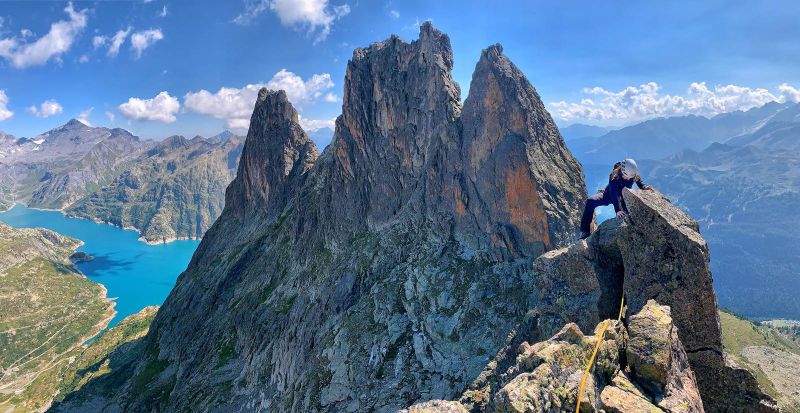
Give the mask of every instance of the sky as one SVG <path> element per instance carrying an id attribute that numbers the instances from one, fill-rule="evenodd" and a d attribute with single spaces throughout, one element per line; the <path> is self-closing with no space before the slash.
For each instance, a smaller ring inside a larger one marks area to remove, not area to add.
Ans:
<path id="1" fill-rule="evenodd" d="M 245 134 L 258 88 L 285 89 L 307 131 L 320 133 L 341 113 L 343 78 L 353 50 L 396 34 L 408 41 L 417 39 L 419 23 L 428 20 L 450 37 L 454 53 L 454 76 L 466 98 L 473 69 L 482 49 L 497 42 L 533 84 L 560 126 L 579 123 L 618 127 L 654 117 L 694 114 L 707 116 L 759 106 L 771 101 L 800 101 L 800 3 L 795 0 L 757 1 L 518 1 L 465 1 L 261 0 L 189 1 L 142 0 L 124 1 L 1 1 L 0 6 L 0 130 L 18 137 L 32 137 L 76 118 L 94 126 L 123 127 L 146 139 L 162 139 L 173 134 L 211 136 L 226 129 Z"/>

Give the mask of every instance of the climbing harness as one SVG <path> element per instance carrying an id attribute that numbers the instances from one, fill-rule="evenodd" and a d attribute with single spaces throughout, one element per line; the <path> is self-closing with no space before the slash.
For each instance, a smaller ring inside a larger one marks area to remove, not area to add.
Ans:
<path id="1" fill-rule="evenodd" d="M 580 413 L 580 408 L 581 398 L 583 394 L 586 382 L 600 345 L 603 339 L 606 330 L 610 321 L 608 318 L 604 323 L 598 335 L 597 336 L 598 338 L 594 348 L 593 352 L 584 372 L 582 379 L 580 383 L 576 406 L 575 413 Z M 621 320 L 623 314 L 624 304 L 624 294 L 620 304 L 620 308 L 617 321 Z"/>

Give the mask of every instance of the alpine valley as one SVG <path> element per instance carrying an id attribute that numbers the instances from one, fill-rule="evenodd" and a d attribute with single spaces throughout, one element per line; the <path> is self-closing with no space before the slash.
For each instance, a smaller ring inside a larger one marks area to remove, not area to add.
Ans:
<path id="1" fill-rule="evenodd" d="M 143 241 L 153 243 L 166 242 L 177 239 L 199 239 L 221 212 L 224 204 L 224 189 L 234 176 L 244 139 L 227 132 L 210 138 L 173 136 L 160 142 L 142 140 L 123 129 L 92 127 L 74 119 L 64 125 L 35 137 L 18 139 L 6 134 L 0 134 L 0 207 L 6 210 L 18 201 L 30 207 L 61 210 L 70 216 L 82 217 L 140 231 Z"/>

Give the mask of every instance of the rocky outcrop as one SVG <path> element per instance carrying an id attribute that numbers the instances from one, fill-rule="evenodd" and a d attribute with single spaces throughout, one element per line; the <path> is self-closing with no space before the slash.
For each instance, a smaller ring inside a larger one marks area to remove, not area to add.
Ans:
<path id="1" fill-rule="evenodd" d="M 406 411 L 438 412 L 449 411 L 490 411 L 527 413 L 534 412 L 573 411 L 577 403 L 577 396 L 585 368 L 596 345 L 598 349 L 592 373 L 588 375 L 579 411 L 598 411 L 628 413 L 653 412 L 704 412 L 703 404 L 685 352 L 675 333 L 676 329 L 670 317 L 670 309 L 651 300 L 640 312 L 632 316 L 628 326 L 613 319 L 603 332 L 604 322 L 594 327 L 594 335 L 586 337 L 575 323 L 569 323 L 548 340 L 532 344 L 524 341 L 513 350 L 513 363 L 499 370 L 497 360 L 493 360 L 471 388 L 463 394 L 459 402 L 433 401 L 413 406 Z"/>
<path id="2" fill-rule="evenodd" d="M 708 250 L 695 222 L 656 191 L 626 191 L 624 196 L 629 212 L 628 218 L 604 222 L 588 240 L 542 254 L 534 261 L 537 301 L 523 322 L 514 329 L 506 344 L 461 397 L 460 402 L 471 411 L 545 411 L 554 406 L 558 409 L 577 393 L 574 383 L 570 384 L 570 370 L 581 362 L 547 359 L 534 379 L 519 370 L 521 348 L 554 334 L 558 337 L 579 337 L 579 330 L 590 331 L 604 318 L 616 318 L 623 293 L 627 304 L 621 315 L 627 315 L 626 339 L 617 359 L 610 362 L 625 374 L 621 378 L 613 371 L 590 381 L 597 391 L 586 395 L 587 409 L 615 411 L 776 411 L 775 403 L 762 392 L 752 375 L 732 365 L 722 351 L 721 334 L 708 262 Z M 605 361 L 601 347 L 595 377 Z M 624 390 L 634 386 L 639 393 Z M 512 390 L 505 387 L 511 383 L 517 383 Z M 654 300 L 670 305 L 659 307 Z M 558 349 L 560 358 L 567 349 Z M 634 382 L 635 386 L 622 385 L 628 381 Z M 614 387 L 602 387 L 615 381 Z M 554 374 L 541 373 L 553 370 Z"/>
<path id="3" fill-rule="evenodd" d="M 229 188 L 225 211 L 205 236 L 190 265 L 163 306 L 143 344 L 146 356 L 132 370 L 115 372 L 121 390 L 107 402 L 124 410 L 168 410 L 178 408 L 236 411 L 394 411 L 418 401 L 453 397 L 472 381 L 532 303 L 534 284 L 529 270 L 536 255 L 575 239 L 579 206 L 584 199 L 581 167 L 572 159 L 537 94 L 496 47 L 483 54 L 473 85 L 488 92 L 467 115 L 461 110 L 459 89 L 451 77 L 452 55 L 448 37 L 424 23 L 418 40 L 407 43 L 395 37 L 354 52 L 345 77 L 342 114 L 338 119 L 333 143 L 315 161 L 313 148 L 297 125 L 297 118 L 281 92 L 260 92 L 237 178 Z M 497 122 L 488 118 L 499 108 L 516 106 L 526 104 Z M 56 409 L 80 409 L 78 394 Z M 158 400 L 138 395 L 145 391 L 166 395 Z M 157 375 L 142 376 L 153 365 L 162 366 Z M 91 393 L 105 378 L 81 391 Z M 493 145 L 504 149 L 492 156 Z M 461 131 L 468 122 L 472 132 Z M 569 175 L 571 182 L 557 181 Z"/>

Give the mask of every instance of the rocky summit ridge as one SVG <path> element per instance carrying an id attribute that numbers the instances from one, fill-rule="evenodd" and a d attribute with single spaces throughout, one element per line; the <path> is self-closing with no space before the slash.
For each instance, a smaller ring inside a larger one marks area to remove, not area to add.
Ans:
<path id="1" fill-rule="evenodd" d="M 569 151 L 534 88 L 495 44 L 482 52 L 462 107 L 459 88 L 452 78 L 452 51 L 448 37 L 425 22 L 418 40 L 408 43 L 395 36 L 354 52 L 345 76 L 342 115 L 337 119 L 333 143 L 319 155 L 283 91 L 261 90 L 258 96 L 236 177 L 227 189 L 224 213 L 206 233 L 189 266 L 158 313 L 147 336 L 127 350 L 142 356 L 129 357 L 109 374 L 90 382 L 53 409 L 57 411 L 105 410 L 110 411 L 395 411 L 427 400 L 463 400 L 454 402 L 478 412 L 497 403 L 499 386 L 521 342 L 545 341 L 570 323 L 587 332 L 604 319 L 616 314 L 621 293 L 630 300 L 629 314 L 641 314 L 649 299 L 658 301 L 650 306 L 670 306 L 669 336 L 676 353 L 689 361 L 676 367 L 678 384 L 697 387 L 707 411 L 721 411 L 737 397 L 722 398 L 719 387 L 732 377 L 724 362 L 705 243 L 697 232 L 696 224 L 656 193 L 625 194 L 633 214 L 625 223 L 604 224 L 589 242 L 575 242 L 585 191 L 582 168 Z M 625 365 L 609 363 L 607 371 L 628 381 Z M 576 334 L 570 345 L 581 352 L 592 339 Z M 747 386 L 747 401 L 760 406 L 762 395 Z M 632 344 L 622 340 L 608 345 L 626 353 Z M 612 333 L 633 336 L 631 329 L 615 324 Z M 649 392 L 641 398 L 657 404 Z"/>

